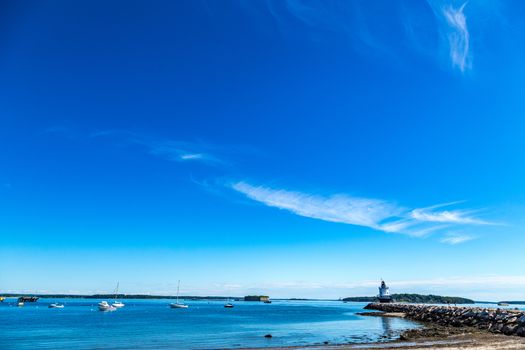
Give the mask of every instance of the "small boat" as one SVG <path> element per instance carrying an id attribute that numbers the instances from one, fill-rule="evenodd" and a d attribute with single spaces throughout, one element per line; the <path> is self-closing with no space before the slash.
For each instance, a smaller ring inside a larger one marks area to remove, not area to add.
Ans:
<path id="1" fill-rule="evenodd" d="M 508 306 L 511 304 L 504 302 L 500 302 L 496 305 L 501 306 Z"/>
<path id="2" fill-rule="evenodd" d="M 273 303 L 272 302 L 271 300 L 265 300 L 264 303 L 269 304 Z"/>
<path id="3" fill-rule="evenodd" d="M 53 303 L 49 304 L 48 308 L 64 308 L 64 305 L 59 303 Z"/>
<path id="4" fill-rule="evenodd" d="M 0 297 L 0 302 L 3 302 L 5 299 L 5 297 Z"/>
<path id="5" fill-rule="evenodd" d="M 125 306 L 125 304 L 117 300 L 116 300 L 118 296 L 119 282 L 117 282 L 117 284 L 115 292 L 115 300 L 111 305 L 116 308 L 121 308 Z"/>
<path id="6" fill-rule="evenodd" d="M 228 303 L 223 306 L 226 308 L 232 308 L 235 306 L 233 304 L 228 302 Z"/>
<path id="7" fill-rule="evenodd" d="M 114 301 L 116 302 L 112 303 L 112 306 L 116 308 L 121 308 L 125 306 L 125 304 L 119 301 Z"/>
<path id="8" fill-rule="evenodd" d="M 24 297 L 19 297 L 18 300 L 24 302 L 37 302 L 39 298 L 40 297 L 32 296 L 22 296 Z"/>
<path id="9" fill-rule="evenodd" d="M 179 295 L 180 283 L 180 279 L 178 282 L 177 292 L 176 301 L 175 303 L 171 303 L 170 306 L 172 308 L 188 308 L 188 305 L 181 303 L 179 303 Z"/>
<path id="10" fill-rule="evenodd" d="M 106 301 L 103 301 L 98 304 L 98 309 L 101 311 L 113 311 L 117 310 L 117 308 L 111 305 Z"/>
<path id="11" fill-rule="evenodd" d="M 18 301 L 17 304 L 18 307 L 20 307 L 24 306 L 24 302 L 22 301 Z"/>

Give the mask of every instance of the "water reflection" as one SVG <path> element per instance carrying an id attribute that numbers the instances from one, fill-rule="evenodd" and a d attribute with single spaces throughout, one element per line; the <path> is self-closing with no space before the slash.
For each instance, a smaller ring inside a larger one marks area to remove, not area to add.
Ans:
<path id="1" fill-rule="evenodd" d="M 392 319 L 388 317 L 381 317 L 381 321 L 383 330 L 383 336 L 389 338 L 395 335 L 395 333 L 392 326 Z"/>

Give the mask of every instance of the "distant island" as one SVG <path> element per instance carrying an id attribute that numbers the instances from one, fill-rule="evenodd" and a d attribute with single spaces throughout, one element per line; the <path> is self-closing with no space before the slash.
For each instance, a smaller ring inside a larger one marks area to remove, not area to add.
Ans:
<path id="1" fill-rule="evenodd" d="M 266 302 L 270 300 L 269 296 L 263 295 L 249 295 L 244 297 L 244 301 L 253 301 Z"/>
<path id="2" fill-rule="evenodd" d="M 442 296 L 434 295 L 407 294 L 406 294 L 391 294 L 393 302 L 423 303 L 434 304 L 473 304 L 476 302 L 470 299 L 459 297 Z M 374 302 L 378 301 L 377 297 L 348 297 L 341 300 L 351 302 Z"/>

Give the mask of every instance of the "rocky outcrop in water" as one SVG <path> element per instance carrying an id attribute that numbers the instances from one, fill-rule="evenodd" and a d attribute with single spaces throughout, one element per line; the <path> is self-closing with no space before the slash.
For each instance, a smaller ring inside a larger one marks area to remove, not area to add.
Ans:
<path id="1" fill-rule="evenodd" d="M 370 303 L 364 308 L 391 313 L 404 313 L 407 318 L 418 321 L 456 327 L 473 327 L 495 333 L 500 333 L 508 335 L 515 335 L 525 337 L 525 312 L 518 310 L 486 308 L 476 307 L 439 306 L 419 304 L 389 303 Z"/>

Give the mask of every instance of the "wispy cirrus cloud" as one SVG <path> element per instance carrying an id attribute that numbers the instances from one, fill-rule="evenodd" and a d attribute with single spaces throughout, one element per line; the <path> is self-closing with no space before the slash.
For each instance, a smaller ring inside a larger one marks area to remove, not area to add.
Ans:
<path id="1" fill-rule="evenodd" d="M 378 22 L 373 7 L 369 8 L 358 2 L 352 1 L 334 1 L 328 2 L 320 0 L 309 1 L 301 0 L 289 0 L 283 1 L 267 0 L 262 3 L 267 12 L 253 11 L 261 6 L 252 2 L 241 2 L 243 7 L 251 13 L 260 16 L 264 13 L 269 14 L 274 20 L 283 35 L 307 35 L 307 39 L 318 38 L 327 35 L 331 37 L 336 33 L 346 39 L 346 44 L 351 46 L 358 51 L 362 53 L 378 52 L 389 57 L 395 57 L 396 53 L 392 49 L 389 40 L 384 40 L 380 33 L 389 25 L 384 22 L 390 22 L 390 18 Z M 382 6 L 394 11 L 395 4 L 383 4 Z M 302 26 L 302 30 L 298 31 L 296 26 Z"/>
<path id="2" fill-rule="evenodd" d="M 117 137 L 125 141 L 126 143 L 145 147 L 148 153 L 163 159 L 176 162 L 198 162 L 205 163 L 209 165 L 214 165 L 227 164 L 224 160 L 213 154 L 213 146 L 202 142 L 190 142 L 148 137 L 126 130 L 106 130 L 91 134 L 91 137 Z"/>
<path id="3" fill-rule="evenodd" d="M 470 235 L 458 233 L 447 233 L 440 241 L 443 243 L 454 245 L 463 243 L 475 239 L 476 237 Z"/>
<path id="4" fill-rule="evenodd" d="M 206 163 L 212 165 L 224 164 L 224 161 L 207 151 L 205 151 L 202 145 L 187 143 L 188 142 L 170 141 L 148 141 L 143 143 L 143 145 L 148 146 L 150 154 L 172 161 L 183 162 L 194 161 Z"/>
<path id="5" fill-rule="evenodd" d="M 231 184 L 231 188 L 253 200 L 269 206 L 289 211 L 297 215 L 325 221 L 361 226 L 384 232 L 399 233 L 420 237 L 452 227 L 471 225 L 488 225 L 492 223 L 471 216 L 475 211 L 457 210 L 437 210 L 443 207 L 457 204 L 458 202 L 447 203 L 424 208 L 409 209 L 385 200 L 355 197 L 344 194 L 325 196 L 321 195 L 254 185 L 242 181 Z M 464 235 L 445 237 L 442 243 L 457 244 L 473 238 Z"/>
<path id="6" fill-rule="evenodd" d="M 447 59 L 453 67 L 465 72 L 471 68 L 471 38 L 466 14 L 467 2 L 460 3 L 456 0 L 428 0 L 420 3 L 386 2 L 380 5 L 354 1 L 323 1 L 289 0 L 283 1 L 267 0 L 260 3 L 254 4 L 248 1 L 240 1 L 241 7 L 254 16 L 271 16 L 283 35 L 298 35 L 318 39 L 326 36 L 332 38 L 335 33 L 346 39 L 344 44 L 354 48 L 358 53 L 366 55 L 382 55 L 399 64 L 407 59 L 405 49 L 414 50 L 433 60 L 441 47 L 446 49 Z M 468 8 L 480 9 L 498 7 L 493 4 L 476 4 Z M 404 46 L 399 44 L 407 40 L 415 45 Z M 381 16 L 381 11 L 387 11 L 389 16 Z M 305 30 L 297 30 L 297 26 L 302 26 Z"/>
<path id="7" fill-rule="evenodd" d="M 379 223 L 388 218 L 397 216 L 400 212 L 400 209 L 393 205 L 384 201 L 373 199 L 368 199 L 352 197 L 345 195 L 337 195 L 326 197 L 293 191 L 275 189 L 259 186 L 254 186 L 244 182 L 237 182 L 232 185 L 233 189 L 244 194 L 251 199 L 265 204 L 272 207 L 288 210 L 298 215 L 328 221 L 370 227 L 375 228 L 379 228 Z"/>
<path id="8" fill-rule="evenodd" d="M 444 40 L 447 44 L 449 56 L 452 66 L 463 72 L 471 68 L 470 37 L 470 33 L 467 24 L 467 18 L 465 14 L 465 9 L 468 2 L 464 2 L 461 6 L 457 7 L 439 0 L 428 0 L 430 6 L 432 7 L 437 18 L 441 24 L 439 29 Z"/>
<path id="9" fill-rule="evenodd" d="M 448 203 L 440 204 L 424 208 L 415 209 L 410 212 L 410 216 L 415 220 L 431 222 L 443 223 L 466 224 L 476 224 L 480 225 L 493 224 L 484 220 L 482 220 L 473 216 L 477 211 L 473 210 L 436 210 L 436 209 L 453 205 L 460 203 L 461 202 L 452 202 Z"/>
<path id="10" fill-rule="evenodd" d="M 468 57 L 469 59 L 469 45 L 470 35 L 467 26 L 466 17 L 464 13 L 464 10 L 467 3 L 465 3 L 458 8 L 453 8 L 452 6 L 448 6 L 443 9 L 443 14 L 450 28 L 448 35 L 448 39 L 450 47 L 450 56 L 453 65 L 458 67 L 462 72 L 469 67 Z"/>

